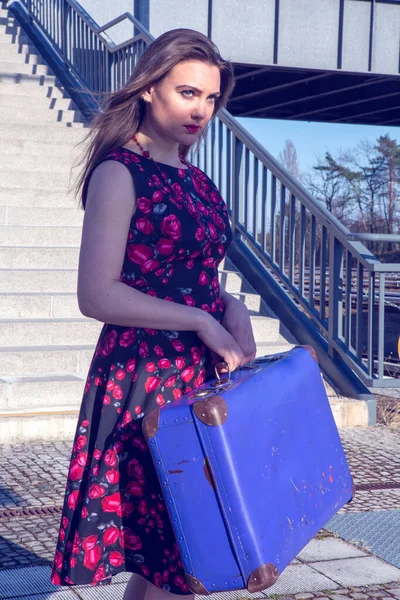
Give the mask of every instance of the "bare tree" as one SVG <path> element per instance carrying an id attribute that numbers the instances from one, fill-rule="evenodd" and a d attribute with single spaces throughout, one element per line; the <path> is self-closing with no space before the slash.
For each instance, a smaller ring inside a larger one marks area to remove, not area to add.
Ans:
<path id="1" fill-rule="evenodd" d="M 279 153 L 278 159 L 284 167 L 294 178 L 299 179 L 300 175 L 300 172 L 298 160 L 296 148 L 291 140 L 286 140 L 285 146 L 282 152 Z"/>

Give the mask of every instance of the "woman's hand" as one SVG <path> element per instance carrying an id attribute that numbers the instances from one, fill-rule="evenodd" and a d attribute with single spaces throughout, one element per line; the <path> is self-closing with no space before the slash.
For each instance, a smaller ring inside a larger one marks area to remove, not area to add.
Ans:
<path id="1" fill-rule="evenodd" d="M 205 345 L 212 351 L 222 358 L 229 366 L 231 371 L 235 369 L 246 362 L 241 348 L 230 333 L 215 319 L 208 312 L 203 312 L 201 320 L 195 331 Z"/>
<path id="2" fill-rule="evenodd" d="M 241 364 L 242 365 L 255 359 L 256 353 L 256 344 L 254 338 L 250 316 L 247 308 L 241 300 L 235 298 L 229 294 L 224 293 L 223 297 L 225 304 L 225 314 L 222 323 L 222 325 L 232 336 L 241 349 L 243 356 Z"/>

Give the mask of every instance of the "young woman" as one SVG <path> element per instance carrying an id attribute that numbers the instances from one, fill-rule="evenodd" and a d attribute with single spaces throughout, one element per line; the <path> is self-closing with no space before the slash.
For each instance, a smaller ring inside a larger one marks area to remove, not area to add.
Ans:
<path id="1" fill-rule="evenodd" d="M 195 31 L 181 29 L 165 33 L 146 49 L 125 87 L 109 96 L 91 125 L 91 140 L 79 184 L 85 209 L 78 279 L 78 296 L 81 313 L 104 323 L 87 379 L 71 459 L 60 531 L 52 572 L 52 582 L 61 585 L 110 583 L 112 576 L 124 570 L 132 573 L 123 600 L 166 600 L 171 594 L 190 595 L 178 549 L 157 477 L 141 429 L 142 417 L 155 407 L 166 405 L 213 376 L 213 364 L 222 358 L 232 370 L 254 358 L 256 350 L 247 307 L 220 288 L 217 269 L 232 239 L 225 204 L 212 180 L 186 160 L 187 151 L 205 133 L 208 124 L 220 107 L 225 105 L 233 86 L 232 69 L 209 39 Z"/>

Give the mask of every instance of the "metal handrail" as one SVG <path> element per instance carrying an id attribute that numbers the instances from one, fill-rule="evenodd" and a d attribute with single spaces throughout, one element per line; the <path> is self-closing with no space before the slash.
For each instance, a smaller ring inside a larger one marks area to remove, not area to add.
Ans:
<path id="1" fill-rule="evenodd" d="M 250 249 L 256 261 L 287 291 L 287 300 L 313 320 L 327 344 L 328 352 L 333 360 L 337 353 L 368 386 L 399 386 L 399 380 L 384 374 L 385 342 L 386 275 L 400 272 L 400 264 L 383 264 L 361 241 L 375 239 L 369 234 L 353 234 L 319 202 L 315 200 L 245 128 L 225 110 L 221 110 L 213 122 L 201 149 L 191 159 L 215 180 L 226 199 L 235 240 Z M 51 43 L 65 65 L 83 85 L 94 93 L 114 90 L 123 85 L 144 49 L 154 39 L 131 14 L 126 13 L 100 27 L 82 13 L 74 0 L 12 0 L 28 9 L 30 17 Z M 139 33 L 122 44 L 114 45 L 103 38 L 105 32 L 127 18 Z M 355 295 L 357 307 L 355 317 L 352 310 Z M 385 238 L 397 243 L 399 235 Z M 366 298 L 368 302 L 367 316 L 364 310 Z M 45 18 L 51 12 L 52 19 Z"/>

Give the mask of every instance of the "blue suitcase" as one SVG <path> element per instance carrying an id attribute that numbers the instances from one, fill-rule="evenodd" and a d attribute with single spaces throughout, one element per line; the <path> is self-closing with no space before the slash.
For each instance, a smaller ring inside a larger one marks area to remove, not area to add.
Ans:
<path id="1" fill-rule="evenodd" d="M 312 348 L 299 346 L 288 352 L 256 359 L 252 365 L 206 383 L 172 403 L 148 413 L 143 420 L 143 427 L 160 481 L 179 547 L 188 584 L 193 593 L 205 595 L 213 592 L 247 588 L 249 592 L 261 591 L 274 584 L 281 573 L 299 552 L 340 508 L 352 499 L 352 479 L 326 394 L 315 353 Z"/>

